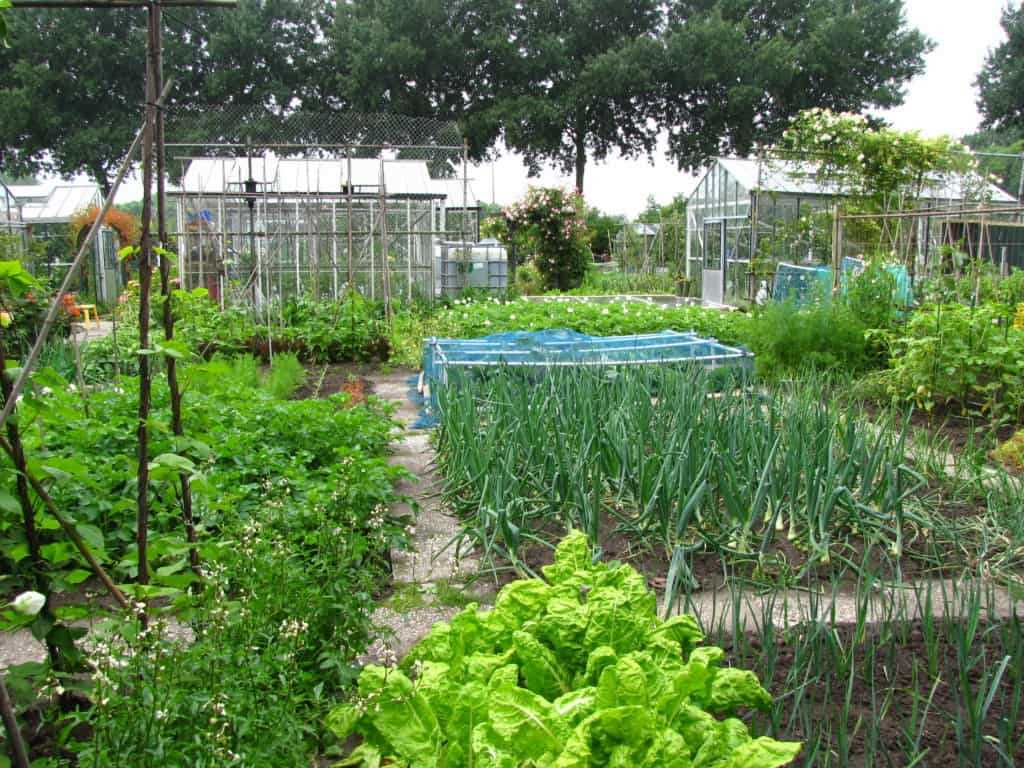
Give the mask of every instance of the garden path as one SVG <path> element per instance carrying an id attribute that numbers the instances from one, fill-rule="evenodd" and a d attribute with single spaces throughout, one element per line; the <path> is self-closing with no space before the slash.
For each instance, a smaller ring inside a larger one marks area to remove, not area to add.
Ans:
<path id="1" fill-rule="evenodd" d="M 408 515 L 415 520 L 411 551 L 392 550 L 394 592 L 375 612 L 372 620 L 384 631 L 367 652 L 367 658 L 381 660 L 389 651 L 400 657 L 425 635 L 436 621 L 448 619 L 470 600 L 487 602 L 491 596 L 466 583 L 472 583 L 477 572 L 477 562 L 472 556 L 458 552 L 452 540 L 458 532 L 458 522 L 446 509 L 440 497 L 441 480 L 434 466 L 436 456 L 428 431 L 411 427 L 419 417 L 418 408 L 409 398 L 411 371 L 399 371 L 370 376 L 373 394 L 398 406 L 394 416 L 402 425 L 392 445 L 391 463 L 409 471 L 413 477 L 400 482 L 397 490 L 408 497 L 411 502 L 398 502 L 392 510 L 398 516 Z"/>

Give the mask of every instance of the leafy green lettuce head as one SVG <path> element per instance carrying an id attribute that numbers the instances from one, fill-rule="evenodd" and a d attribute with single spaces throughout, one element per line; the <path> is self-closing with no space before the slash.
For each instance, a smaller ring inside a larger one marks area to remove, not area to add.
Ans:
<path id="1" fill-rule="evenodd" d="M 776 768 L 794 761 L 801 744 L 751 737 L 743 721 L 734 716 L 746 709 L 767 709 L 773 700 L 752 673 L 721 666 L 726 654 L 719 648 L 700 646 L 703 636 L 694 617 L 680 615 L 664 622 L 657 617 L 655 598 L 638 572 L 622 564 L 596 562 L 584 534 L 572 531 L 558 546 L 553 564 L 544 569 L 544 579 L 523 579 L 504 586 L 490 611 L 471 604 L 447 623 L 438 623 L 410 652 L 399 669 L 370 666 L 360 676 L 358 697 L 332 711 L 326 723 L 342 740 L 357 734 L 363 741 L 341 765 L 372 767 L 388 764 L 413 768 L 657 768 Z"/>

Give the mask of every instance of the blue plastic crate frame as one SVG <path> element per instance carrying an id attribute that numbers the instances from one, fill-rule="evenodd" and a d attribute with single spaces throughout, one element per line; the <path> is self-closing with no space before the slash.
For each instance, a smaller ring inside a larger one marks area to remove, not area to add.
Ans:
<path id="1" fill-rule="evenodd" d="M 425 380 L 434 385 L 446 383 L 448 368 L 481 368 L 498 366 L 527 367 L 649 365 L 689 363 L 712 367 L 723 365 L 750 365 L 754 356 L 745 349 L 725 345 L 712 338 L 703 338 L 692 332 L 663 331 L 659 333 L 602 337 L 561 330 L 539 332 L 516 332 L 494 335 L 478 339 L 453 339 L 431 338 L 425 342 L 424 367 Z"/>

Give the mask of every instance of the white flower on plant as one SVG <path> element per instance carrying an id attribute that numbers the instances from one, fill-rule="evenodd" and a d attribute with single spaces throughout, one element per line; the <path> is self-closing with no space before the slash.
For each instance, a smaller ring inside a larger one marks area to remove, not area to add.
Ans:
<path id="1" fill-rule="evenodd" d="M 45 604 L 46 600 L 45 596 L 38 592 L 29 590 L 18 595 L 10 604 L 13 609 L 18 613 L 28 616 L 35 616 L 40 612 Z"/>

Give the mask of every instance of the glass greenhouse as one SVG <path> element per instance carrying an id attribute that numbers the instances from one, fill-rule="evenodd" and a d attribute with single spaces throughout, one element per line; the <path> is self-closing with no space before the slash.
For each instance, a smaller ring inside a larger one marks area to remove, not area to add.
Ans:
<path id="1" fill-rule="evenodd" d="M 687 275 L 694 285 L 693 293 L 708 302 L 731 304 L 752 300 L 770 282 L 778 263 L 804 265 L 832 263 L 833 213 L 838 197 L 838 188 L 821 183 L 816 177 L 816 164 L 804 161 L 717 158 L 708 169 L 687 201 L 686 261 Z M 922 217 L 919 212 L 909 212 L 894 224 L 885 221 L 851 222 L 840 239 L 840 256 L 862 257 L 883 243 L 878 231 L 885 230 L 886 252 L 894 242 L 907 245 L 907 258 L 923 265 L 942 243 L 953 242 L 963 217 L 951 218 L 946 210 L 963 207 L 966 198 L 956 183 L 938 184 L 922 198 L 937 210 L 934 216 Z M 1013 206 L 1015 199 L 991 184 L 983 193 L 988 205 Z"/>

